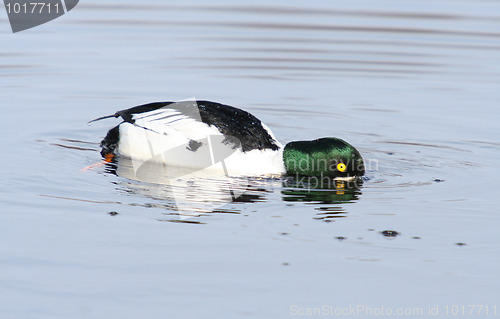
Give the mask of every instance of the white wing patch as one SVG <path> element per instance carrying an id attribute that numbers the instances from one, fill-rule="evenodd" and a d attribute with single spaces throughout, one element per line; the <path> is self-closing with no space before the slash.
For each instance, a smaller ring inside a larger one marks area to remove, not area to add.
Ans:
<path id="1" fill-rule="evenodd" d="M 201 121 L 201 117 L 196 119 L 181 113 L 177 110 L 169 108 L 162 108 L 162 109 L 138 114 L 133 116 L 135 126 L 163 135 L 172 135 L 178 139 L 181 137 L 188 140 L 192 139 L 194 140 L 204 138 L 208 135 L 222 135 L 216 127 L 207 125 Z"/>
<path id="2" fill-rule="evenodd" d="M 223 136 L 216 127 L 208 125 L 184 114 L 175 109 L 163 108 L 162 109 L 133 115 L 134 123 L 122 123 L 120 126 L 120 141 L 118 149 L 118 153 L 127 157 L 143 161 L 147 161 L 158 156 L 158 154 L 167 153 L 170 149 L 179 148 L 186 144 L 186 152 L 183 156 L 170 156 L 162 161 L 172 165 L 180 165 L 185 164 L 186 157 L 199 155 L 189 149 L 190 142 L 205 139 L 209 136 Z"/>

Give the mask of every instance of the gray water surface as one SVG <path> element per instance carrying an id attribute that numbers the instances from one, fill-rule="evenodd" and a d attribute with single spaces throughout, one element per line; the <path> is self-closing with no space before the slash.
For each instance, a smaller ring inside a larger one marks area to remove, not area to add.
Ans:
<path id="1" fill-rule="evenodd" d="M 492 317 L 500 315 L 498 300 L 500 280 L 500 224 L 498 198 L 500 67 L 500 3 L 492 1 L 346 1 L 294 3 L 258 1 L 246 4 L 223 0 L 214 2 L 189 1 L 179 4 L 151 0 L 111 2 L 85 1 L 59 19 L 24 32 L 12 34 L 4 10 L 0 17 L 0 85 L 2 118 L 0 188 L 0 318 L 276 318 L 351 317 L 342 310 L 355 308 L 357 317 L 387 316 L 421 318 Z M 99 142 L 119 120 L 110 119 L 87 126 L 89 120 L 146 102 L 187 99 L 192 97 L 220 102 L 248 110 L 268 125 L 282 143 L 332 136 L 347 140 L 360 151 L 368 165 L 365 182 L 357 189 L 308 189 L 287 179 L 252 179 L 232 185 L 244 195 L 228 205 L 220 193 L 218 180 L 182 181 L 168 189 L 164 185 L 135 180 L 127 172 L 127 162 L 120 163 L 118 172 L 108 165 L 81 170 L 100 161 Z M 172 197 L 172 189 L 183 194 L 182 219 Z"/>

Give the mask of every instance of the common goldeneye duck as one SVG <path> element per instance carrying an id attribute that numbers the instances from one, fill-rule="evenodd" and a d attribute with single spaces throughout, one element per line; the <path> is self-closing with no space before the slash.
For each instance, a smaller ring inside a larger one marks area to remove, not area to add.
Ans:
<path id="1" fill-rule="evenodd" d="M 269 128 L 252 114 L 234 107 L 209 101 L 184 101 L 180 102 L 157 102 L 137 106 L 96 119 L 88 123 L 107 118 L 121 117 L 124 121 L 109 131 L 101 143 L 101 155 L 108 161 L 116 155 L 144 162 L 151 161 L 163 163 L 167 165 L 205 168 L 220 162 L 225 172 L 231 175 L 246 175 L 250 176 L 287 174 L 313 176 L 326 176 L 336 179 L 348 179 L 364 175 L 364 162 L 360 154 L 353 146 L 341 139 L 330 137 L 307 141 L 290 142 L 284 147 L 278 142 Z"/>

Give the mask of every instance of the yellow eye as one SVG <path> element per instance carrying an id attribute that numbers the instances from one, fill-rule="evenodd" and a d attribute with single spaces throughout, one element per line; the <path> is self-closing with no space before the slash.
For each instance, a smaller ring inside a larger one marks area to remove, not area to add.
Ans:
<path id="1" fill-rule="evenodd" d="M 346 165 L 343 163 L 339 163 L 337 166 L 338 171 L 343 172 L 346 170 Z"/>

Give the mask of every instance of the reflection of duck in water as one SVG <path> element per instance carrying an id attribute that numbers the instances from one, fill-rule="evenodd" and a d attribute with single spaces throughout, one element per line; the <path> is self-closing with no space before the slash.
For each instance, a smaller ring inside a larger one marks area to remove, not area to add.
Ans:
<path id="1" fill-rule="evenodd" d="M 326 176 L 333 179 L 350 179 L 364 174 L 364 162 L 358 151 L 348 143 L 338 138 L 323 138 L 311 141 L 290 142 L 284 147 L 279 143 L 267 126 L 251 114 L 243 110 L 226 105 L 207 101 L 185 101 L 181 102 L 158 102 L 137 106 L 96 120 L 113 117 L 121 117 L 123 122 L 109 131 L 101 143 L 101 153 L 108 161 L 117 154 L 143 163 L 150 161 L 174 166 L 189 167 L 194 171 L 220 163 L 226 175 L 235 175 L 250 176 L 287 174 L 313 176 Z"/>
<path id="2" fill-rule="evenodd" d="M 304 177 L 300 176 L 285 180 L 283 183 L 283 189 L 281 192 L 283 196 L 283 200 L 289 202 L 315 202 L 323 204 L 339 204 L 357 201 L 361 193 L 361 188 L 363 181 L 360 179 L 352 181 L 336 180 L 332 181 L 326 180 L 318 180 L 315 176 L 311 177 Z"/>
<path id="3" fill-rule="evenodd" d="M 127 178 L 116 183 L 120 188 L 128 193 L 137 195 L 141 198 L 149 198 L 175 212 L 182 218 L 197 216 L 201 214 L 218 211 L 228 203 L 237 202 L 253 202 L 263 200 L 263 192 L 255 192 L 256 183 L 246 178 L 240 177 L 228 177 L 212 169 L 206 169 L 194 171 L 181 167 L 171 167 L 148 160 L 138 167 L 132 160 L 124 157 L 117 157 L 115 161 L 106 165 L 106 172 Z M 238 213 L 235 209 L 230 208 L 231 213 Z M 223 212 L 230 212 L 225 208 Z M 142 183 L 134 183 L 138 180 Z"/>

